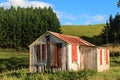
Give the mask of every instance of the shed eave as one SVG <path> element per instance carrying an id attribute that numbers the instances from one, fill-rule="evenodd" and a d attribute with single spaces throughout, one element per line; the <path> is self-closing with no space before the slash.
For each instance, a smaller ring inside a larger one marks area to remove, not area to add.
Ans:
<path id="1" fill-rule="evenodd" d="M 34 43 L 40 39 L 46 34 L 48 34 L 46 32 L 43 34 L 32 43 L 28 46 L 30 48 Z"/>
<path id="2" fill-rule="evenodd" d="M 67 44 L 74 45 L 76 45 L 83 46 L 78 43 L 79 44 L 73 44 L 69 42 L 65 41 L 65 40 L 60 38 L 55 35 L 50 31 L 47 31 L 43 34 L 32 43 L 28 46 L 29 48 L 37 41 L 43 37 L 48 33 L 59 39 L 63 41 Z M 90 46 L 90 45 L 82 45 L 85 46 Z M 95 46 L 96 45 L 92 45 L 91 46 Z"/>
<path id="3" fill-rule="evenodd" d="M 95 46 L 90 45 L 92 46 L 86 45 L 78 45 L 81 46 L 93 47 L 97 48 L 97 46 L 93 45 Z"/>

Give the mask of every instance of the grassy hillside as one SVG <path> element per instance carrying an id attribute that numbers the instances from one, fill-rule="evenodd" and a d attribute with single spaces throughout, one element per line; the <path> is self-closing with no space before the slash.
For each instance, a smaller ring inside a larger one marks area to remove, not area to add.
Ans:
<path id="1" fill-rule="evenodd" d="M 80 36 L 93 37 L 94 35 L 98 35 L 102 32 L 101 31 L 103 28 L 105 24 L 99 24 L 95 25 L 63 25 L 62 28 L 63 34 L 71 35 L 75 36 L 79 36 L 82 37 Z"/>

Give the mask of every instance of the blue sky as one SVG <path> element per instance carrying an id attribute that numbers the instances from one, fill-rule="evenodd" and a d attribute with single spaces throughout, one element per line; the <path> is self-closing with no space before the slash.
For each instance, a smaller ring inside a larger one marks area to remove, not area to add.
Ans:
<path id="1" fill-rule="evenodd" d="M 98 24 L 104 23 L 109 19 L 109 15 L 112 14 L 113 16 L 114 17 L 117 12 L 120 12 L 120 8 L 118 8 L 116 4 L 117 4 L 118 0 L 0 0 L 0 6 L 3 7 L 8 8 L 12 5 L 16 7 L 18 6 L 25 7 L 31 6 L 36 7 L 47 7 L 51 6 L 56 13 L 60 21 L 61 25 L 81 25 Z"/>

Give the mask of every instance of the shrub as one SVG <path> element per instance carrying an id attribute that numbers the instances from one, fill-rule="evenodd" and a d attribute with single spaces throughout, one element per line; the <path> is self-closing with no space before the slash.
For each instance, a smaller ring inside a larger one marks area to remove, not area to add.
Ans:
<path id="1" fill-rule="evenodd" d="M 111 57 L 110 62 L 110 66 L 113 67 L 120 66 L 120 57 L 116 56 L 118 57 Z"/>

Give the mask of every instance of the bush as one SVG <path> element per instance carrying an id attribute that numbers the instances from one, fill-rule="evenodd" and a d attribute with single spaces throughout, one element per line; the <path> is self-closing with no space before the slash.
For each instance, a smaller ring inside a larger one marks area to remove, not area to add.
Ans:
<path id="1" fill-rule="evenodd" d="M 110 57 L 116 57 L 120 56 L 120 51 L 116 51 L 118 52 L 110 52 Z"/>
<path id="2" fill-rule="evenodd" d="M 120 57 L 118 56 L 116 57 L 111 57 L 110 62 L 110 66 L 113 67 L 120 66 Z"/>

